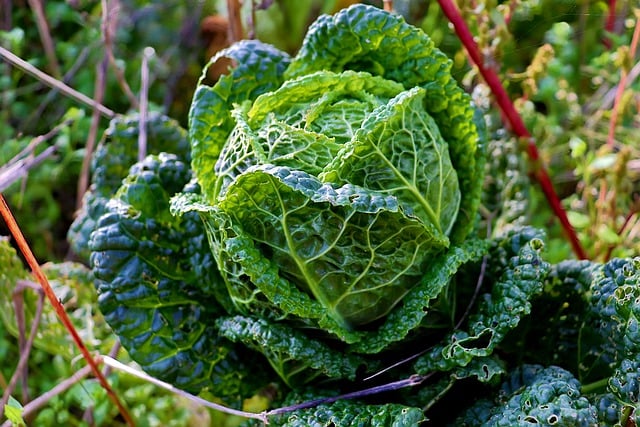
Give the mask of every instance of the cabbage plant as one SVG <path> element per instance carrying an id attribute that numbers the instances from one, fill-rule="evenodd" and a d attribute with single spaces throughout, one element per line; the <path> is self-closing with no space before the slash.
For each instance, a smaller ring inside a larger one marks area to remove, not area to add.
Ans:
<path id="1" fill-rule="evenodd" d="M 528 228 L 492 241 L 477 238 L 475 230 L 483 183 L 485 145 L 482 118 L 450 73 L 451 62 L 424 33 L 395 15 L 360 3 L 331 16 L 321 16 L 311 27 L 295 58 L 259 41 L 242 41 L 219 53 L 209 64 L 228 57 L 233 64 L 228 74 L 209 86 L 205 69 L 196 90 L 189 117 L 190 152 L 151 156 L 133 167 L 100 219 L 89 244 L 101 309 L 133 359 L 151 374 L 191 391 L 206 390 L 233 403 L 272 382 L 312 398 L 354 388 L 363 377 L 403 359 L 416 359 L 382 378 L 390 380 L 419 374 L 422 382 L 434 373 L 441 372 L 422 393 L 385 406 L 383 426 L 402 419 L 408 424 L 459 379 L 471 377 L 487 382 L 504 369 L 492 351 L 530 309 L 529 298 L 540 291 L 548 266 L 540 258 L 541 234 Z M 477 290 L 477 269 L 483 257 L 489 260 L 489 285 Z M 381 409 L 363 404 L 357 410 L 371 419 Z M 333 410 L 355 417 L 354 407 L 338 402 Z"/>
<path id="2" fill-rule="evenodd" d="M 275 318 L 291 313 L 287 303 L 275 304 L 255 280 L 245 280 L 246 262 L 227 249 L 229 238 L 236 239 L 274 268 L 269 287 L 280 281 L 315 307 L 336 334 L 346 336 L 350 332 L 386 316 L 421 279 L 435 258 L 465 240 L 473 225 L 480 197 L 484 148 L 477 129 L 470 99 L 450 76 L 450 62 L 421 31 L 404 23 L 402 19 L 371 7 L 359 6 L 333 16 L 323 16 L 312 26 L 298 55 L 292 60 L 282 52 L 256 41 L 245 41 L 220 54 L 236 60 L 238 67 L 212 87 L 200 83 L 190 112 L 190 136 L 193 147 L 193 169 L 205 195 L 206 215 L 212 248 L 235 309 L 244 314 L 260 313 Z"/>

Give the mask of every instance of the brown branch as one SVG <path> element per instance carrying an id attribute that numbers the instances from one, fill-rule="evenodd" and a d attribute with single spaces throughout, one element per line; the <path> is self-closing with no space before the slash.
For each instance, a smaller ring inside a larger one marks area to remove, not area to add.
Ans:
<path id="1" fill-rule="evenodd" d="M 0 45 L 0 58 L 2 58 L 14 66 L 29 74 L 47 85 L 60 91 L 71 98 L 91 108 L 98 110 L 100 114 L 108 118 L 112 118 L 116 116 L 115 112 L 85 95 L 72 88 L 60 81 L 43 72 L 3 47 Z"/>
<path id="2" fill-rule="evenodd" d="M 109 397 L 116 406 L 126 422 L 130 426 L 134 426 L 135 424 L 129 413 L 119 399 L 106 379 L 102 374 L 97 365 L 73 324 L 64 308 L 58 299 L 49 282 L 36 259 L 14 217 L 9 208 L 3 195 L 0 194 L 0 211 L 8 228 L 16 242 L 16 243 L 31 269 L 34 275 L 54 309 L 58 318 L 62 322 L 94 374 Z"/>
<path id="3" fill-rule="evenodd" d="M 51 72 L 56 78 L 60 79 L 62 75 L 51 35 L 41 0 L 28 0 L 30 7 L 34 13 L 36 23 L 40 37 Z"/>
<path id="4" fill-rule="evenodd" d="M 100 120 L 100 115 L 98 111 L 94 109 L 92 114 L 92 118 L 85 148 L 85 152 L 78 181 L 77 190 L 76 208 L 81 209 L 83 197 L 88 188 L 90 179 L 90 170 L 91 160 L 98 136 L 98 131 Z M 105 57 L 97 66 L 97 75 L 95 87 L 95 99 L 99 102 L 103 100 L 106 84 L 106 73 L 108 66 L 108 58 Z"/>
<path id="5" fill-rule="evenodd" d="M 123 92 L 131 104 L 132 108 L 139 109 L 138 101 L 126 80 L 123 70 L 118 65 L 113 50 L 113 36 L 117 29 L 119 6 L 119 0 L 102 0 L 103 19 L 102 28 L 104 46 L 107 57 L 108 57 L 110 66 L 114 70 L 116 79 Z"/>
<path id="6" fill-rule="evenodd" d="M 45 160 L 55 154 L 58 148 L 54 145 L 49 147 L 37 156 L 18 160 L 0 168 L 0 192 L 4 191 L 12 185 L 16 181 L 26 176 L 30 170 L 37 166 Z"/>
<path id="7" fill-rule="evenodd" d="M 239 0 L 227 0 L 227 5 L 229 24 L 229 42 L 232 43 L 242 40 L 244 37 L 243 32 L 243 28 L 241 16 L 241 6 Z"/>
<path id="8" fill-rule="evenodd" d="M 485 65 L 477 45 L 467 25 L 452 0 L 438 0 L 442 10 L 454 27 L 455 31 L 468 53 L 471 59 L 484 79 L 491 89 L 495 99 L 503 114 L 511 126 L 514 133 L 526 142 L 526 149 L 532 170 L 532 176 L 539 184 L 551 208 L 561 224 L 577 257 L 585 260 L 587 256 L 574 229 L 568 219 L 567 214 L 560 201 L 545 167 L 541 159 L 534 140 L 525 125 L 521 117 L 515 108 L 495 71 Z"/>

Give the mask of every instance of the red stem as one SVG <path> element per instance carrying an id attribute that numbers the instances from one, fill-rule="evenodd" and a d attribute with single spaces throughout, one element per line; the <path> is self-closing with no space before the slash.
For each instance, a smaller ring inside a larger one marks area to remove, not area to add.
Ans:
<path id="1" fill-rule="evenodd" d="M 569 239 L 573 250 L 577 257 L 581 259 L 586 259 L 587 255 L 580 243 L 576 233 L 569 221 L 567 215 L 553 186 L 546 169 L 542 163 L 535 142 L 526 127 L 521 117 L 513 105 L 498 76 L 492 69 L 485 66 L 477 46 L 470 31 L 452 0 L 438 0 L 442 10 L 454 27 L 456 33 L 482 76 L 491 89 L 497 103 L 515 134 L 519 137 L 527 140 L 527 153 L 533 167 L 532 175 L 539 184 L 551 208 L 559 220 Z"/>
<path id="2" fill-rule="evenodd" d="M 6 202 L 3 195 L 0 193 L 0 213 L 4 219 L 7 226 L 15 240 L 22 254 L 31 268 L 33 273 L 53 307 L 57 316 L 71 335 L 74 341 L 96 377 L 129 426 L 135 426 L 134 421 L 109 384 L 77 332 L 64 308 L 58 299 L 29 246 Z"/>
<path id="3" fill-rule="evenodd" d="M 605 31 L 609 33 L 613 33 L 616 17 L 616 0 L 609 0 L 608 5 L 608 14 L 607 19 L 605 23 Z M 606 48 L 611 48 L 611 41 L 606 34 L 603 42 Z"/>

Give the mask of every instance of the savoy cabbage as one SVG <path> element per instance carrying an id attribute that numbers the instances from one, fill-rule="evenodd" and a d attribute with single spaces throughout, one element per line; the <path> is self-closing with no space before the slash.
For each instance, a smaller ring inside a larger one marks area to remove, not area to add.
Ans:
<path id="1" fill-rule="evenodd" d="M 270 412 L 270 425 L 416 425 L 427 420 L 473 425 L 593 425 L 627 420 L 638 403 L 638 261 L 617 259 L 605 265 L 571 261 L 552 266 L 543 260 L 544 233 L 526 226 L 507 227 L 487 238 L 478 231 L 478 212 L 483 190 L 487 139 L 482 116 L 450 73 L 451 62 L 424 33 L 397 16 L 373 7 L 359 4 L 315 21 L 295 58 L 257 40 L 242 41 L 219 53 L 209 64 L 227 57 L 234 65 L 214 85 L 208 85 L 206 68 L 196 90 L 190 112 L 187 149 L 184 130 L 169 131 L 165 118 L 154 119 L 161 141 L 153 154 L 132 167 L 113 196 L 114 183 L 95 181 L 83 215 L 74 228 L 80 249 L 90 251 L 101 311 L 132 357 L 146 372 L 191 392 L 207 391 L 234 407 L 258 392 L 272 396 L 272 407 L 292 405 L 290 409 Z M 132 138 L 115 119 L 101 152 L 106 156 L 117 148 L 108 144 Z M 434 411 L 438 403 L 453 394 L 459 411 Z M 557 329 L 527 321 L 532 310 L 538 318 L 558 318 Z M 544 357 L 529 343 L 546 336 Z M 412 388 L 370 399 L 367 395 L 401 387 Z M 338 399 L 341 393 L 358 400 Z"/>

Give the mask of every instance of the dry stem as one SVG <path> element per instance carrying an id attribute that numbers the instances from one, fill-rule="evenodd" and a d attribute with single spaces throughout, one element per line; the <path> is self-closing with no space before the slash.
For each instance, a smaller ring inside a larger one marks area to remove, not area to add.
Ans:
<path id="1" fill-rule="evenodd" d="M 80 92 L 79 92 L 60 81 L 43 72 L 6 49 L 0 45 L 0 57 L 4 59 L 11 64 L 49 86 L 58 90 L 76 101 L 96 110 L 102 115 L 108 118 L 112 118 L 116 116 L 115 112 Z"/>
<path id="2" fill-rule="evenodd" d="M 50 69 L 53 76 L 59 79 L 62 75 L 51 35 L 41 0 L 28 0 L 30 7 L 34 13 L 37 26 L 41 41 L 43 45 Z"/>

